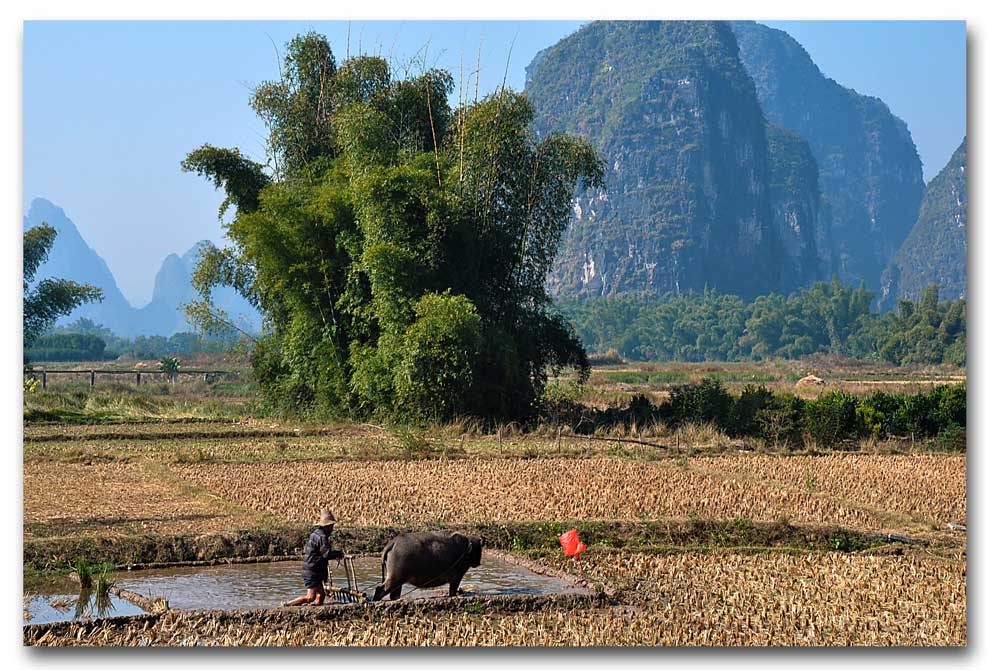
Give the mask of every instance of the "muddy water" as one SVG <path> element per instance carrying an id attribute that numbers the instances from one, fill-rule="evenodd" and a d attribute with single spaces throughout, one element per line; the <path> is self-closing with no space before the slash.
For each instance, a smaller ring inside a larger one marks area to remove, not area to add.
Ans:
<path id="1" fill-rule="evenodd" d="M 273 607 L 305 593 L 301 575 L 301 563 L 294 561 L 271 563 L 241 564 L 222 566 L 135 571 L 128 573 L 118 573 L 116 585 L 151 598 L 167 597 L 171 609 L 232 609 Z M 563 580 L 538 574 L 525 568 L 513 565 L 492 556 L 484 556 L 481 566 L 468 570 L 460 589 L 475 595 L 555 593 L 588 593 L 583 589 Z M 381 566 L 379 557 L 361 557 L 353 560 L 359 589 L 370 595 L 381 580 Z M 404 588 L 403 599 L 438 597 L 447 595 L 447 587 L 414 590 L 408 585 Z M 331 575 L 334 586 L 347 587 L 342 565 L 336 570 L 331 562 Z"/>

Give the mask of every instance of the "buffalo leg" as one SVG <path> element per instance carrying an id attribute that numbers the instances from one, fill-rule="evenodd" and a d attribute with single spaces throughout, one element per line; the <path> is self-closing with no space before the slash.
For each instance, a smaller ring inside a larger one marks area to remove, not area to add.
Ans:
<path id="1" fill-rule="evenodd" d="M 402 586 L 404 586 L 400 583 L 394 587 L 389 590 L 389 596 L 391 600 L 397 600 L 401 596 Z"/>
<path id="2" fill-rule="evenodd" d="M 376 586 L 374 594 L 371 601 L 379 601 L 383 597 L 384 593 L 385 595 L 384 584 Z"/>
<path id="3" fill-rule="evenodd" d="M 453 597 L 457 595 L 459 588 L 460 583 L 463 576 L 459 576 L 452 579 L 449 584 L 449 589 L 448 596 Z"/>

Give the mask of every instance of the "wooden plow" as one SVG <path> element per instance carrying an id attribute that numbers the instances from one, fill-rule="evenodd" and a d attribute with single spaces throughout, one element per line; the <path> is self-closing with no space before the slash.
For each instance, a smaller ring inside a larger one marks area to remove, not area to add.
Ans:
<path id="1" fill-rule="evenodd" d="M 346 555 L 342 560 L 347 583 L 346 588 L 333 585 L 333 572 L 328 573 L 328 580 L 326 584 L 325 589 L 328 598 L 331 602 L 345 604 L 367 602 L 368 596 L 359 590 L 356 575 L 353 564 L 353 556 Z"/>

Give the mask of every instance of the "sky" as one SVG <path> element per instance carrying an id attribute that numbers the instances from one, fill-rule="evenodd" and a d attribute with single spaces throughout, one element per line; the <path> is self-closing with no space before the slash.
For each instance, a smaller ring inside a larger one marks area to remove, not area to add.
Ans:
<path id="1" fill-rule="evenodd" d="M 208 181 L 179 169 L 181 158 L 204 143 L 238 148 L 263 163 L 265 127 L 248 106 L 252 87 L 276 77 L 284 44 L 296 34 L 313 30 L 327 35 L 338 60 L 360 52 L 390 58 L 398 71 L 418 72 L 423 65 L 451 70 L 457 84 L 462 65 L 465 81 L 481 61 L 478 89 L 482 96 L 503 82 L 520 91 L 525 85 L 525 68 L 536 54 L 582 26 L 581 21 L 355 21 L 351 22 L 253 21 L 30 21 L 24 23 L 24 212 L 35 197 L 44 197 L 62 207 L 91 247 L 106 260 L 125 296 L 138 308 L 150 301 L 155 274 L 168 253 L 183 253 L 202 238 L 222 243 L 224 233 L 216 212 L 223 197 Z M 961 141 L 966 129 L 966 34 L 963 22 L 767 21 L 798 39 L 826 75 L 864 94 L 878 96 L 907 123 L 922 158 L 926 182 L 938 172 Z"/>

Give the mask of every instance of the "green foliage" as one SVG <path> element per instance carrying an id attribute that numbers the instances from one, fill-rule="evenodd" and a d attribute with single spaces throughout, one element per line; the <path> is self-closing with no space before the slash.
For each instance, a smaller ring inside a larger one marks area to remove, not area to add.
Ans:
<path id="1" fill-rule="evenodd" d="M 55 333 L 37 338 L 29 349 L 24 350 L 26 357 L 33 361 L 95 361 L 116 358 L 116 353 L 106 351 L 106 342 L 100 337 L 93 335 Z"/>
<path id="2" fill-rule="evenodd" d="M 193 332 L 180 332 L 167 337 L 158 335 L 129 338 L 119 337 L 106 328 L 82 316 L 73 322 L 55 327 L 40 339 L 29 351 L 29 355 L 34 360 L 97 360 L 115 358 L 122 355 L 145 360 L 156 360 L 166 356 L 187 355 L 201 353 L 225 353 L 236 350 L 246 338 L 228 331 L 220 335 L 203 335 Z M 66 352 L 54 354 L 46 353 L 49 348 Z M 105 343 L 102 348 L 97 340 Z"/>
<path id="3" fill-rule="evenodd" d="M 954 386 L 938 386 L 933 389 L 932 393 L 938 397 L 938 406 L 936 410 L 937 424 L 942 427 L 957 426 L 965 427 L 967 423 L 966 387 L 962 385 Z"/>
<path id="4" fill-rule="evenodd" d="M 876 358 L 894 363 L 936 364 L 945 362 L 965 366 L 966 332 L 966 302 L 962 300 L 938 302 L 939 290 L 937 286 L 929 286 L 916 303 L 901 299 L 897 311 L 887 312 L 873 322 L 864 334 L 866 339 L 872 342 L 872 351 Z"/>
<path id="5" fill-rule="evenodd" d="M 940 451 L 959 452 L 965 452 L 967 448 L 967 433 L 966 428 L 958 425 L 951 425 L 940 432 L 936 437 L 934 441 L 934 447 Z"/>
<path id="6" fill-rule="evenodd" d="M 112 565 L 104 564 L 96 575 L 97 579 L 96 583 L 95 594 L 98 599 L 105 599 L 109 598 L 111 588 L 116 584 L 116 576 Z"/>
<path id="7" fill-rule="evenodd" d="M 768 405 L 758 410 L 755 417 L 758 428 L 758 435 L 775 447 L 780 447 L 784 446 L 792 448 L 801 445 L 803 440 L 803 419 L 806 408 L 806 402 L 802 399 L 791 394 L 775 395 Z"/>
<path id="8" fill-rule="evenodd" d="M 27 350 L 39 336 L 51 327 L 60 316 L 68 315 L 77 307 L 84 303 L 103 300 L 102 289 L 62 279 L 45 279 L 32 286 L 37 270 L 47 258 L 57 236 L 57 231 L 44 223 L 25 232 L 23 239 L 23 328 L 24 346 Z"/>
<path id="9" fill-rule="evenodd" d="M 734 400 L 720 381 L 707 378 L 696 384 L 688 384 L 675 387 L 671 390 L 669 402 L 665 409 L 665 417 L 676 425 L 688 423 L 713 423 L 726 430 L 731 429 Z"/>
<path id="10" fill-rule="evenodd" d="M 759 413 L 770 408 L 774 400 L 773 394 L 764 386 L 756 386 L 747 384 L 733 404 L 728 427 L 730 435 L 736 436 L 758 434 L 760 426 L 758 419 Z"/>
<path id="11" fill-rule="evenodd" d="M 572 406 L 565 419 L 577 433 L 587 433 L 635 423 L 641 427 L 659 419 L 673 426 L 688 423 L 714 423 L 733 436 L 760 438 L 772 447 L 792 449 L 802 446 L 833 450 L 866 434 L 881 438 L 912 436 L 944 450 L 965 449 L 966 389 L 965 385 L 943 385 L 909 396 L 875 393 L 865 397 L 857 397 L 841 391 L 825 392 L 816 400 L 807 401 L 788 393 L 775 393 L 762 386 L 747 385 L 737 398 L 728 393 L 718 380 L 705 379 L 700 382 L 675 387 L 667 399 L 655 406 L 643 395 L 633 397 L 627 406 L 600 410 L 576 409 Z"/>
<path id="12" fill-rule="evenodd" d="M 966 386 L 934 386 L 929 392 L 923 392 L 905 398 L 903 405 L 899 408 L 894 418 L 900 431 L 918 438 L 934 436 L 944 430 L 955 426 L 966 428 Z"/>
<path id="13" fill-rule="evenodd" d="M 424 69 L 419 76 L 397 81 L 384 59 L 362 56 L 337 64 L 324 37 L 310 33 L 289 42 L 280 80 L 259 85 L 251 104 L 268 126 L 269 177 L 259 178 L 260 165 L 246 163 L 235 150 L 216 150 L 208 145 L 192 153 L 184 164 L 224 187 L 237 212 L 226 228 L 232 247 L 207 251 L 194 274 L 194 285 L 200 296 L 186 311 L 207 332 L 222 330 L 225 318 L 209 301 L 213 287 L 229 284 L 261 310 L 268 330 L 253 346 L 252 361 L 261 390 L 270 405 L 322 415 L 377 415 L 416 420 L 447 420 L 464 413 L 498 419 L 529 416 L 550 371 L 568 365 L 588 372 L 587 355 L 567 322 L 553 311 L 544 283 L 569 217 L 573 189 L 600 187 L 603 172 L 593 150 L 584 141 L 558 134 L 539 138 L 530 129 L 533 111 L 525 97 L 505 89 L 476 103 L 451 108 L 447 101 L 454 82 L 447 72 Z"/>
<path id="14" fill-rule="evenodd" d="M 449 291 L 442 294 L 427 294 L 414 306 L 415 320 L 407 329 L 396 355 L 398 362 L 395 368 L 396 406 L 402 414 L 420 419 L 458 416 L 481 404 L 471 398 L 481 337 L 481 320 L 472 303 L 464 296 L 451 296 Z"/>
<path id="15" fill-rule="evenodd" d="M 709 289 L 700 294 L 660 295 L 636 293 L 604 298 L 559 298 L 557 307 L 570 320 L 583 344 L 591 351 L 616 350 L 623 357 L 634 360 L 673 361 L 729 361 L 798 358 L 814 353 L 831 352 L 847 356 L 903 364 L 916 363 L 965 365 L 966 341 L 965 301 L 939 302 L 934 287 L 917 303 L 903 301 L 899 312 L 875 313 L 869 309 L 872 294 L 864 289 L 842 286 L 836 281 L 820 282 L 787 297 L 776 295 L 761 296 L 750 302 Z"/>
<path id="16" fill-rule="evenodd" d="M 257 208 L 260 192 L 270 181 L 263 171 L 263 167 L 246 158 L 236 149 L 217 148 L 207 144 L 189 154 L 181 163 L 182 171 L 193 172 L 211 179 L 217 188 L 225 188 L 227 197 L 220 206 L 220 217 L 233 205 L 239 211 L 250 211 Z"/>
<path id="17" fill-rule="evenodd" d="M 856 410 L 858 419 L 869 434 L 876 438 L 882 438 L 900 431 L 902 427 L 899 422 L 904 404 L 904 396 L 877 391 L 860 400 Z"/>
<path id="18" fill-rule="evenodd" d="M 286 47 L 281 80 L 261 83 L 255 90 L 250 105 L 265 122 L 269 130 L 268 144 L 269 154 L 276 166 L 276 173 L 297 173 L 307 168 L 313 163 L 333 154 L 333 130 L 334 92 L 332 84 L 336 70 L 336 63 L 329 44 L 324 36 L 312 32 L 292 38 Z"/>
<path id="19" fill-rule="evenodd" d="M 160 370 L 171 375 L 173 375 L 179 371 L 180 365 L 179 358 L 168 356 L 160 358 L 159 365 Z"/>
<path id="20" fill-rule="evenodd" d="M 83 557 L 77 557 L 73 564 L 73 569 L 78 577 L 81 589 L 85 591 L 92 588 L 94 574 L 98 567 Z"/>
<path id="21" fill-rule="evenodd" d="M 806 405 L 804 415 L 805 427 L 815 446 L 820 448 L 831 449 L 846 440 L 852 439 L 861 434 L 861 425 L 857 411 L 857 401 L 855 397 L 841 391 L 829 391 L 821 395 L 817 400 L 809 401 Z"/>

